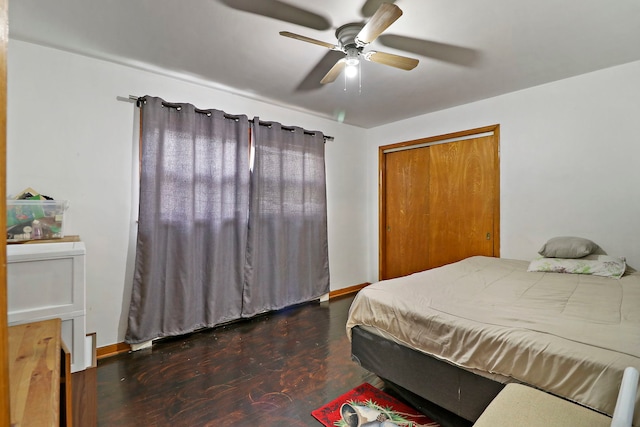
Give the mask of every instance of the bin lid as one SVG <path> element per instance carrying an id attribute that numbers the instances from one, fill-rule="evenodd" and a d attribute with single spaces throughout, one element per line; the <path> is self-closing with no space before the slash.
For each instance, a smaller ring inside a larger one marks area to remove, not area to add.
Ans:
<path id="1" fill-rule="evenodd" d="M 7 245 L 7 261 L 13 261 L 35 259 L 43 259 L 61 257 L 77 256 L 86 254 L 86 250 L 84 242 L 61 242 L 59 243 L 41 243 L 29 244 Z"/>

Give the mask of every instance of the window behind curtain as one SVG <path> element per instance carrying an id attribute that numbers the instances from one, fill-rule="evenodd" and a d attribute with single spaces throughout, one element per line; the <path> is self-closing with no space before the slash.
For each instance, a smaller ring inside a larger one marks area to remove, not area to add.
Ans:
<path id="1" fill-rule="evenodd" d="M 248 316 L 315 299 L 329 291 L 325 163 L 324 158 L 324 136 L 320 133 L 309 133 L 300 128 L 284 129 L 279 123 L 273 123 L 269 126 L 258 125 L 258 120 L 254 119 L 252 128 L 255 151 L 255 161 L 251 178 L 251 191 L 246 278 L 243 299 L 243 315 Z"/>

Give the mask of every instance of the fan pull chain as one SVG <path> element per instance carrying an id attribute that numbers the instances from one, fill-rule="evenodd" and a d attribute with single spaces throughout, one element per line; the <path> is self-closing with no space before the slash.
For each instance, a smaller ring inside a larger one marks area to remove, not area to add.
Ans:
<path id="1" fill-rule="evenodd" d="M 359 89 L 359 94 L 361 94 L 362 84 L 362 71 L 361 69 L 362 61 L 359 61 L 358 64 L 358 71 Z"/>

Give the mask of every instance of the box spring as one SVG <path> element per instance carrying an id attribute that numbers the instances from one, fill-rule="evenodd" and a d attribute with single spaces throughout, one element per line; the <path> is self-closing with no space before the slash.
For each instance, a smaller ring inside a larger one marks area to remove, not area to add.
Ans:
<path id="1" fill-rule="evenodd" d="M 379 376 L 418 409 L 445 425 L 465 426 L 476 420 L 493 399 L 503 388 L 504 384 L 478 375 L 439 359 L 384 338 L 357 326 L 352 329 L 352 358 L 364 368 Z"/>

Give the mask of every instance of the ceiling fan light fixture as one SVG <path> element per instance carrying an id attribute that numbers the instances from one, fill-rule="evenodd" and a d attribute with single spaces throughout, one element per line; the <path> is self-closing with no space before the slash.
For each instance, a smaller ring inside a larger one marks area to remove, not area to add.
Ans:
<path id="1" fill-rule="evenodd" d="M 358 75 L 358 70 L 359 60 L 355 59 L 356 60 L 347 60 L 346 66 L 345 69 L 345 73 L 346 77 L 351 78 L 352 78 Z"/>
<path id="2" fill-rule="evenodd" d="M 356 57 L 346 58 L 346 65 L 349 66 L 357 66 L 359 63 L 360 62 L 358 58 Z"/>
<path id="3" fill-rule="evenodd" d="M 358 49 L 352 47 L 347 49 L 346 53 L 347 55 L 345 63 L 345 73 L 348 78 L 353 78 L 358 74 L 360 61 L 359 58 L 359 53 Z"/>

